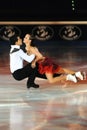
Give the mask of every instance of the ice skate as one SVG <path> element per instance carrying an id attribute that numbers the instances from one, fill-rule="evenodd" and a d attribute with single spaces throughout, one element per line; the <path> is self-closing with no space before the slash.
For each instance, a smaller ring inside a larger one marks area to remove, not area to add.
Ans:
<path id="1" fill-rule="evenodd" d="M 76 79 L 75 75 L 68 74 L 66 80 L 73 81 L 75 83 L 77 83 L 77 79 Z"/>
<path id="2" fill-rule="evenodd" d="M 75 76 L 81 80 L 85 79 L 84 78 L 83 74 L 79 71 L 75 73 Z"/>

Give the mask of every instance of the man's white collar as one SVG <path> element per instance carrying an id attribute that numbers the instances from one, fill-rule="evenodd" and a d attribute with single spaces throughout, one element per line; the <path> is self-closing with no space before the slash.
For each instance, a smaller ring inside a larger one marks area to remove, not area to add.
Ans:
<path id="1" fill-rule="evenodd" d="M 11 45 L 11 50 L 10 51 L 11 53 L 14 49 L 15 48 L 20 49 L 20 46 L 18 45 Z"/>

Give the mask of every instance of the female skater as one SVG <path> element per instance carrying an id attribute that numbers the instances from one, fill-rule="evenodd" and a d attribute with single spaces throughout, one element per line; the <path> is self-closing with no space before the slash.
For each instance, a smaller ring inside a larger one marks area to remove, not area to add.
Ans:
<path id="1" fill-rule="evenodd" d="M 38 67 L 38 70 L 40 74 L 45 74 L 49 82 L 49 83 L 53 83 L 63 80 L 67 80 L 65 81 L 69 80 L 74 82 L 77 83 L 77 79 L 80 78 L 78 79 L 83 80 L 83 76 L 80 71 L 78 72 L 77 72 L 63 68 L 59 65 L 54 62 L 51 58 L 47 57 L 45 57 L 41 54 L 36 46 L 34 46 L 32 41 L 31 36 L 30 34 L 26 34 L 23 41 L 24 42 L 26 46 L 26 50 L 28 54 L 28 55 L 33 54 L 35 54 L 36 58 L 35 58 L 32 63 L 32 67 L 33 69 L 36 65 L 37 63 Z M 61 75 L 57 77 L 53 77 L 53 74 L 59 74 Z"/>

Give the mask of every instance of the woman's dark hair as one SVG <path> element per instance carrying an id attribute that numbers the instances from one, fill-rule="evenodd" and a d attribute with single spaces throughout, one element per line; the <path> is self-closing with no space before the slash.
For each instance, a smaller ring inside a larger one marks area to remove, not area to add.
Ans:
<path id="1" fill-rule="evenodd" d="M 35 44 L 35 36 L 34 38 L 31 34 L 30 40 L 33 40 L 31 42 L 31 46 L 33 47 L 37 46 Z"/>
<path id="2" fill-rule="evenodd" d="M 18 35 L 13 35 L 10 39 L 10 43 L 11 45 L 15 45 L 15 44 L 18 40 Z"/>

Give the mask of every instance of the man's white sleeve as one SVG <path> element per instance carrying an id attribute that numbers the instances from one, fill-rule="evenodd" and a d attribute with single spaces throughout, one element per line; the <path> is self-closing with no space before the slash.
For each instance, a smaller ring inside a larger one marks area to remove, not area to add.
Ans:
<path id="1" fill-rule="evenodd" d="M 34 60 L 35 56 L 35 54 L 28 55 L 24 52 L 21 50 L 19 51 L 21 58 L 30 63 Z"/>

